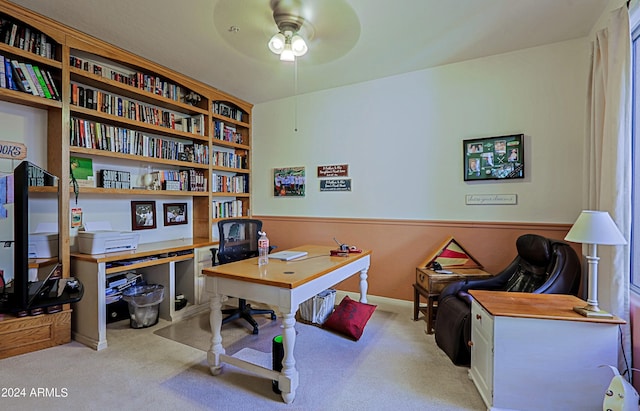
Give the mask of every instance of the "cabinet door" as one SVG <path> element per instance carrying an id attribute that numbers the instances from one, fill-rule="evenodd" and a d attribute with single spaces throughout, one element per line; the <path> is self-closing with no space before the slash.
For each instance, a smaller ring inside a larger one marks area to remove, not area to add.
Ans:
<path id="1" fill-rule="evenodd" d="M 493 317 L 475 301 L 472 302 L 472 324 L 471 337 L 472 341 L 471 352 L 471 364 L 470 375 L 485 402 L 489 407 L 493 400 L 493 363 L 494 359 L 493 346 Z"/>

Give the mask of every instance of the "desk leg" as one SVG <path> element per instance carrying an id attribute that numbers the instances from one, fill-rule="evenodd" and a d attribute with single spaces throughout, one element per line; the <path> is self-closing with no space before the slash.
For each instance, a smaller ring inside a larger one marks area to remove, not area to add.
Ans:
<path id="1" fill-rule="evenodd" d="M 296 337 L 295 326 L 296 321 L 295 316 L 298 306 L 291 313 L 282 313 L 283 333 L 283 345 L 284 355 L 282 365 L 281 377 L 279 380 L 279 386 L 283 400 L 287 404 L 292 403 L 295 398 L 295 392 L 298 385 L 298 372 L 295 367 L 294 350 Z"/>
<path id="2" fill-rule="evenodd" d="M 207 353 L 207 359 L 212 375 L 219 375 L 222 371 L 223 365 L 220 359 L 220 355 L 225 354 L 225 350 L 222 344 L 221 328 L 222 324 L 222 310 L 221 312 L 222 304 L 222 296 L 219 294 L 212 294 L 210 304 L 210 325 L 212 333 L 212 344 L 210 349 Z"/>
<path id="3" fill-rule="evenodd" d="M 363 303 L 367 303 L 367 296 L 368 286 L 367 277 L 368 267 L 360 271 L 360 299 L 359 301 Z"/>

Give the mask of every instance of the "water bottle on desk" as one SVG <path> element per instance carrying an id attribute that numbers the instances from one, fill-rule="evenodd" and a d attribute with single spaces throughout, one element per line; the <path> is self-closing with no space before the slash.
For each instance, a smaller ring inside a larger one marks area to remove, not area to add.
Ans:
<path id="1" fill-rule="evenodd" d="M 263 266 L 268 264 L 269 242 L 265 232 L 259 231 L 260 236 L 258 240 L 258 249 L 259 253 L 258 260 L 258 265 Z"/>

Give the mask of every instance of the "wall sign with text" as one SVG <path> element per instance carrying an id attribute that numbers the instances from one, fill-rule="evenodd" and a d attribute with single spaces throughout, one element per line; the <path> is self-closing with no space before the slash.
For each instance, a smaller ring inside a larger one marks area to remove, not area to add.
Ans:
<path id="1" fill-rule="evenodd" d="M 351 191 L 351 179 L 329 179 L 325 180 L 320 180 L 320 192 L 335 191 Z"/>
<path id="2" fill-rule="evenodd" d="M 317 178 L 336 177 L 348 177 L 348 167 L 347 163 L 342 165 L 333 165 L 317 166 Z"/>
<path id="3" fill-rule="evenodd" d="M 27 148 L 24 144 L 15 142 L 4 141 L 0 141 L 0 158 L 20 160 L 25 159 L 27 155 Z"/>

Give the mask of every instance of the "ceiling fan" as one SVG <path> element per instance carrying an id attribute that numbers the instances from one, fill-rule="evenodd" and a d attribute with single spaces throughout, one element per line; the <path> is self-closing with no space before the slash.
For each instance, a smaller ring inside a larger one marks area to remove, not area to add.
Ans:
<path id="1" fill-rule="evenodd" d="M 219 0 L 214 9 L 214 25 L 219 35 L 234 49 L 247 56 L 265 62 L 278 62 L 277 53 L 282 61 L 294 61 L 297 56 L 302 64 L 322 64 L 338 59 L 352 49 L 360 36 L 360 24 L 356 13 L 345 0 L 318 1 L 310 0 Z"/>

